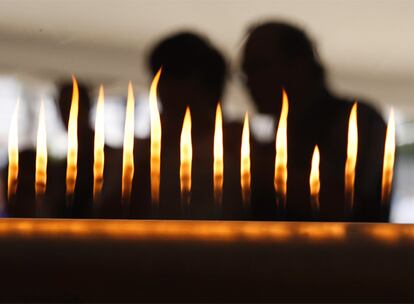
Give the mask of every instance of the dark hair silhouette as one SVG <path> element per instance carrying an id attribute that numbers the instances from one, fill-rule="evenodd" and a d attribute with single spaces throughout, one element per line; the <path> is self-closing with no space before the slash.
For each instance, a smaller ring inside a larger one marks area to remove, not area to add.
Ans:
<path id="1" fill-rule="evenodd" d="M 205 38 L 190 32 L 181 32 L 161 41 L 154 47 L 149 55 L 149 67 L 154 75 L 162 65 L 164 72 L 164 77 L 169 78 L 189 79 L 196 80 L 205 90 L 218 98 L 221 96 L 224 86 L 226 75 L 226 64 L 223 57 Z"/>
<path id="2" fill-rule="evenodd" d="M 296 59 L 300 58 L 309 64 L 312 68 L 315 77 L 323 81 L 325 76 L 325 71 L 321 63 L 314 43 L 302 29 L 286 23 L 271 21 L 263 23 L 257 24 L 250 27 L 247 34 L 251 39 L 252 36 L 265 34 L 273 40 L 267 42 L 276 47 L 281 51 L 281 55 L 286 62 L 290 62 Z"/>

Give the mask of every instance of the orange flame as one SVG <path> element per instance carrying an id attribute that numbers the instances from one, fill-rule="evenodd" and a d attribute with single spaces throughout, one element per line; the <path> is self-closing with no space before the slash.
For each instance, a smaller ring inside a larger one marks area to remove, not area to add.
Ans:
<path id="1" fill-rule="evenodd" d="M 157 88 L 162 71 L 161 67 L 153 79 L 150 90 L 150 109 L 151 131 L 151 157 L 150 161 L 151 179 L 151 198 L 154 205 L 158 206 L 159 202 L 160 177 L 161 163 L 161 138 L 162 134 L 161 123 L 157 100 Z"/>
<path id="2" fill-rule="evenodd" d="M 313 212 L 318 212 L 320 207 L 319 204 L 320 179 L 319 175 L 319 171 L 320 155 L 318 146 L 316 145 L 313 153 L 311 166 L 310 179 L 309 178 L 312 209 L 315 211 Z"/>
<path id="3" fill-rule="evenodd" d="M 243 203 L 246 208 L 249 203 L 250 199 L 251 181 L 251 176 L 250 169 L 251 171 L 250 154 L 250 144 L 249 123 L 249 119 L 247 111 L 245 114 L 242 134 L 241 153 L 241 168 L 240 166 L 241 174 L 241 181 L 242 197 Z"/>
<path id="4" fill-rule="evenodd" d="M 287 174 L 288 176 L 287 167 L 287 127 L 288 107 L 289 109 L 288 101 L 288 97 L 285 90 L 283 90 L 282 104 L 282 108 L 279 121 L 276 137 L 276 151 L 275 164 L 274 185 L 277 196 L 279 206 L 279 200 L 283 201 L 282 202 L 283 208 L 285 208 L 286 201 L 287 185 Z"/>
<path id="5" fill-rule="evenodd" d="M 192 175 L 192 149 L 191 126 L 191 114 L 188 106 L 185 113 L 181 135 L 180 144 L 180 184 L 181 190 L 182 202 L 188 205 L 190 203 Z"/>
<path id="6" fill-rule="evenodd" d="M 37 138 L 36 160 L 35 187 L 36 197 L 41 198 L 43 197 L 46 190 L 47 178 L 47 149 L 45 117 L 44 108 L 44 103 L 42 99 L 40 107 L 38 127 Z"/>
<path id="7" fill-rule="evenodd" d="M 9 201 L 16 192 L 17 188 L 17 183 L 19 168 L 19 159 L 18 136 L 18 122 L 19 100 L 17 100 L 16 106 L 13 114 L 9 131 L 8 146 L 8 156 L 9 160 L 8 173 L 8 199 Z"/>
<path id="8" fill-rule="evenodd" d="M 93 193 L 95 202 L 99 197 L 101 193 L 103 185 L 104 163 L 104 147 L 105 143 L 104 132 L 104 89 L 102 84 L 99 89 L 99 93 L 96 110 L 95 127 L 94 150 L 94 180 Z"/>
<path id="9" fill-rule="evenodd" d="M 214 162 L 213 166 L 214 186 L 214 200 L 217 205 L 221 205 L 222 201 L 222 194 L 224 177 L 223 170 L 224 165 L 223 162 L 223 141 L 222 112 L 221 108 L 220 103 L 218 103 L 216 111 L 215 129 L 214 138 Z"/>
<path id="10" fill-rule="evenodd" d="M 392 108 L 391 111 L 388 122 L 386 134 L 385 146 L 383 166 L 382 183 L 382 193 L 381 198 L 383 203 L 389 202 L 392 186 L 393 176 L 393 172 L 395 153 L 395 144 L 396 146 L 395 137 L 395 127 L 394 112 Z"/>
<path id="11" fill-rule="evenodd" d="M 353 210 L 354 200 L 354 194 L 355 172 L 356 164 L 357 160 L 358 142 L 357 112 L 357 103 L 355 102 L 353 106 L 350 114 L 348 130 L 347 155 L 345 170 L 345 201 L 349 210 Z"/>
<path id="12" fill-rule="evenodd" d="M 73 88 L 71 105 L 69 117 L 68 128 L 68 145 L 67 160 L 66 183 L 66 192 L 69 196 L 73 195 L 76 183 L 77 174 L 78 142 L 78 125 L 77 127 L 78 121 L 79 99 L 79 93 L 78 84 L 74 76 L 72 76 L 73 84 Z"/>
<path id="13" fill-rule="evenodd" d="M 128 87 L 128 92 L 125 124 L 124 135 L 123 158 L 122 190 L 122 197 L 124 201 L 128 201 L 130 197 L 132 188 L 132 182 L 134 174 L 134 159 L 133 155 L 134 141 L 134 111 L 135 103 L 133 89 L 130 81 Z"/>

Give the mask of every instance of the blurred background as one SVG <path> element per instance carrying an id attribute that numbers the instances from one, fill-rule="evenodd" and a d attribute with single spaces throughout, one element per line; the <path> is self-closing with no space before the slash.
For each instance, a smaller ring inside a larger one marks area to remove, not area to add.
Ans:
<path id="1" fill-rule="evenodd" d="M 136 137 L 147 138 L 149 130 L 149 119 L 147 106 L 150 74 L 145 63 L 148 50 L 160 39 L 179 30 L 192 30 L 206 35 L 226 56 L 233 70 L 237 72 L 240 51 L 246 31 L 250 25 L 261 20 L 276 19 L 291 22 L 304 28 L 316 43 L 321 58 L 327 69 L 328 82 L 335 92 L 344 96 L 368 100 L 387 119 L 390 107 L 395 108 L 397 124 L 398 155 L 396 167 L 395 189 L 391 214 L 392 222 L 414 222 L 414 105 L 414 37 L 414 2 L 409 0 L 382 1 L 378 0 L 354 1 L 350 0 L 322 1 L 291 0 L 287 1 L 245 0 L 134 0 L 74 0 L 70 1 L 42 0 L 0 0 L 0 163 L 3 168 L 7 163 L 7 146 L 9 125 L 17 98 L 21 100 L 19 131 L 19 147 L 31 147 L 35 145 L 37 117 L 40 98 L 44 99 L 46 104 L 48 139 L 50 157 L 61 158 L 66 157 L 66 136 L 65 129 L 60 121 L 53 101 L 56 97 L 55 82 L 69 78 L 72 73 L 80 80 L 96 88 L 101 83 L 105 85 L 106 95 L 106 140 L 108 144 L 117 147 L 122 146 L 125 102 L 128 80 L 133 81 L 137 97 L 136 120 Z M 248 96 L 236 78 L 230 78 L 223 101 L 226 120 L 241 119 L 246 110 L 255 111 Z"/>

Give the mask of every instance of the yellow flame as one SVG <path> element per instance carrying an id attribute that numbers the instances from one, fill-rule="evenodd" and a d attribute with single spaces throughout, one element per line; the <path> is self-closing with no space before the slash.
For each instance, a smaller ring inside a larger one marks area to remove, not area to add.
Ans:
<path id="1" fill-rule="evenodd" d="M 282 107 L 276 137 L 276 154 L 275 161 L 274 184 L 275 189 L 278 199 L 282 201 L 283 206 L 284 208 L 286 203 L 287 181 L 287 174 L 288 176 L 287 167 L 287 127 L 288 107 L 289 109 L 288 101 L 288 97 L 285 90 L 283 88 Z"/>
<path id="2" fill-rule="evenodd" d="M 12 117 L 9 131 L 8 146 L 8 157 L 9 161 L 8 174 L 8 199 L 10 200 L 16 192 L 17 188 L 17 183 L 19 167 L 19 159 L 18 136 L 18 123 L 19 99 L 17 101 L 14 112 Z"/>
<path id="3" fill-rule="evenodd" d="M 314 211 L 318 211 L 320 206 L 319 205 L 319 201 L 320 181 L 319 170 L 320 156 L 319 149 L 317 145 L 316 145 L 313 153 L 311 167 L 310 179 L 309 180 L 310 185 L 310 189 L 312 208 Z"/>
<path id="4" fill-rule="evenodd" d="M 181 135 L 180 144 L 180 183 L 182 199 L 183 203 L 190 204 L 191 187 L 192 177 L 191 178 L 192 170 L 192 149 L 191 126 L 191 114 L 188 106 L 185 113 Z"/>
<path id="5" fill-rule="evenodd" d="M 216 204 L 221 205 L 222 201 L 222 194 L 223 188 L 224 176 L 223 169 L 224 171 L 223 154 L 223 131 L 222 112 L 221 108 L 220 103 L 218 103 L 216 111 L 215 129 L 214 138 L 214 162 L 213 166 L 214 188 L 214 198 Z"/>
<path id="6" fill-rule="evenodd" d="M 68 128 L 68 142 L 67 161 L 66 184 L 66 191 L 67 195 L 73 195 L 76 183 L 77 173 L 78 144 L 78 125 L 79 93 L 78 84 L 74 76 L 72 76 L 73 84 L 73 88 L 71 105 L 69 117 Z"/>
<path id="7" fill-rule="evenodd" d="M 345 200 L 347 204 L 348 208 L 353 209 L 354 201 L 354 194 L 355 172 L 356 164 L 357 160 L 358 142 L 357 112 L 357 103 L 355 102 L 352 108 L 349 119 L 348 133 L 347 150 L 347 156 L 345 170 Z"/>
<path id="8" fill-rule="evenodd" d="M 389 201 L 392 187 L 393 176 L 393 172 L 395 153 L 395 144 L 396 146 L 395 137 L 395 127 L 394 112 L 392 108 L 391 111 L 388 122 L 386 134 L 385 146 L 383 166 L 382 181 L 382 194 L 381 196 L 383 204 Z"/>
<path id="9" fill-rule="evenodd" d="M 157 88 L 162 71 L 161 67 L 153 79 L 150 90 L 150 110 L 151 132 L 151 147 L 150 145 L 151 153 L 150 165 L 151 177 L 151 197 L 152 203 L 158 206 L 159 202 L 160 177 L 161 161 L 161 139 L 162 133 L 160 116 L 158 107 L 157 92 Z"/>
<path id="10" fill-rule="evenodd" d="M 46 129 L 44 103 L 42 99 L 40 107 L 38 126 L 37 138 L 36 161 L 35 186 L 35 190 L 37 198 L 42 198 L 46 190 L 47 180 L 47 152 Z"/>
<path id="11" fill-rule="evenodd" d="M 251 176 L 250 169 L 251 171 L 250 154 L 250 142 L 249 123 L 249 119 L 247 111 L 245 114 L 242 134 L 241 153 L 241 168 L 240 166 L 241 174 L 241 181 L 242 197 L 243 203 L 246 208 L 249 203 L 250 199 L 251 180 Z"/>
<path id="12" fill-rule="evenodd" d="M 95 127 L 94 150 L 94 186 L 93 190 L 94 200 L 96 201 L 99 197 L 101 193 L 103 185 L 104 163 L 104 147 L 105 143 L 104 130 L 104 89 L 102 84 L 99 89 L 99 93 L 96 110 Z"/>
<path id="13" fill-rule="evenodd" d="M 128 89 L 128 93 L 126 110 L 126 114 L 124 134 L 123 159 L 122 189 L 122 197 L 124 201 L 128 201 L 130 197 L 132 188 L 132 182 L 134 174 L 134 159 L 133 155 L 134 141 L 134 114 L 135 102 L 133 90 L 131 81 L 129 82 Z"/>

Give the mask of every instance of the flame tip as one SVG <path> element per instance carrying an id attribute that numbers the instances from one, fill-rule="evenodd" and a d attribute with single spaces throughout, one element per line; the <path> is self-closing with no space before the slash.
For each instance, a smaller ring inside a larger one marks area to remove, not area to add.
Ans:
<path id="1" fill-rule="evenodd" d="M 249 127 L 248 112 L 245 112 L 245 114 L 242 133 L 241 152 L 240 176 L 242 192 L 242 198 L 245 208 L 248 207 L 249 202 L 250 198 L 251 177 L 250 151 L 250 140 Z"/>
<path id="2" fill-rule="evenodd" d="M 129 81 L 128 84 L 128 93 L 133 92 L 133 86 L 132 81 Z"/>
<path id="3" fill-rule="evenodd" d="M 79 91 L 78 84 L 73 74 L 73 84 L 72 97 L 69 116 L 68 125 L 68 141 L 67 160 L 66 183 L 66 190 L 68 195 L 72 195 L 74 191 L 76 183 L 77 173 L 77 157 L 78 149 L 77 136 L 78 124 L 79 98 Z"/>
<path id="4" fill-rule="evenodd" d="M 347 142 L 347 156 L 345 166 L 345 200 L 349 212 L 352 212 L 354 204 L 354 194 L 355 174 L 358 152 L 358 113 L 357 109 L 358 103 L 355 101 L 352 106 L 349 116 Z"/>
<path id="5" fill-rule="evenodd" d="M 387 125 L 386 129 L 386 133 L 385 140 L 383 161 L 382 182 L 381 200 L 384 205 L 389 202 L 391 195 L 393 180 L 394 169 L 395 155 L 395 148 L 396 144 L 395 137 L 395 124 L 393 108 L 391 108 Z"/>
<path id="6" fill-rule="evenodd" d="M 99 88 L 99 94 L 96 107 L 95 120 L 95 127 L 94 150 L 94 159 L 93 172 L 94 176 L 93 191 L 93 197 L 94 201 L 99 201 L 102 189 L 104 180 L 103 179 L 105 160 L 104 152 L 105 140 L 104 114 L 104 87 L 102 83 Z"/>
<path id="7" fill-rule="evenodd" d="M 277 130 L 276 135 L 276 153 L 275 157 L 274 178 L 274 185 L 277 196 L 277 203 L 282 202 L 282 208 L 285 208 L 286 201 L 287 185 L 288 172 L 287 167 L 287 161 L 288 163 L 287 154 L 287 124 L 289 109 L 289 105 L 288 96 L 285 90 L 283 89 L 282 103 L 282 107 L 281 111 Z"/>
<path id="8" fill-rule="evenodd" d="M 17 182 L 19 171 L 19 155 L 18 134 L 19 98 L 18 96 L 13 114 L 11 120 L 9 131 L 8 140 L 8 156 L 9 160 L 8 173 L 8 187 L 7 196 L 9 200 L 11 199 L 16 192 L 17 188 Z"/>
<path id="9" fill-rule="evenodd" d="M 311 170 L 309 180 L 310 191 L 311 197 L 311 206 L 313 210 L 315 213 L 319 212 L 319 203 L 320 181 L 320 174 L 319 170 L 320 160 L 320 155 L 318 145 L 315 145 L 314 151 L 312 156 L 311 165 Z"/>
<path id="10" fill-rule="evenodd" d="M 130 197 L 133 178 L 134 176 L 134 159 L 133 155 L 134 147 L 134 125 L 135 103 L 134 95 L 133 90 L 132 83 L 133 82 L 129 81 L 128 86 L 128 94 L 126 108 L 124 132 L 123 157 L 122 190 L 122 196 L 124 200 L 128 201 Z"/>
<path id="11" fill-rule="evenodd" d="M 214 195 L 216 204 L 220 205 L 222 201 L 223 176 L 224 167 L 223 160 L 223 123 L 221 107 L 220 103 L 218 101 L 216 109 L 215 127 L 214 134 L 214 150 L 213 148 L 214 156 L 213 170 L 214 182 Z"/>
<path id="12" fill-rule="evenodd" d="M 35 183 L 35 191 L 37 198 L 42 198 L 46 190 L 47 176 L 47 159 L 48 155 L 47 152 L 46 129 L 46 125 L 44 109 L 44 103 L 42 98 L 41 100 L 39 110 L 38 127 L 37 134 L 36 157 Z"/>
<path id="13" fill-rule="evenodd" d="M 186 106 L 185 116 L 184 117 L 184 121 L 189 115 L 191 118 L 191 114 L 190 107 L 189 106 Z"/>
<path id="14" fill-rule="evenodd" d="M 159 201 L 160 175 L 161 165 L 161 146 L 162 130 L 160 116 L 158 106 L 157 90 L 159 81 L 162 71 L 162 66 L 153 78 L 150 88 L 149 97 L 150 121 L 150 172 L 151 194 L 151 200 L 155 207 L 158 207 Z"/>
<path id="15" fill-rule="evenodd" d="M 190 199 L 191 188 L 192 180 L 192 149 L 191 126 L 192 123 L 191 118 L 190 108 L 187 106 L 186 112 L 184 118 L 183 125 L 181 133 L 180 142 L 180 185 L 182 198 L 184 203 L 188 204 Z"/>

